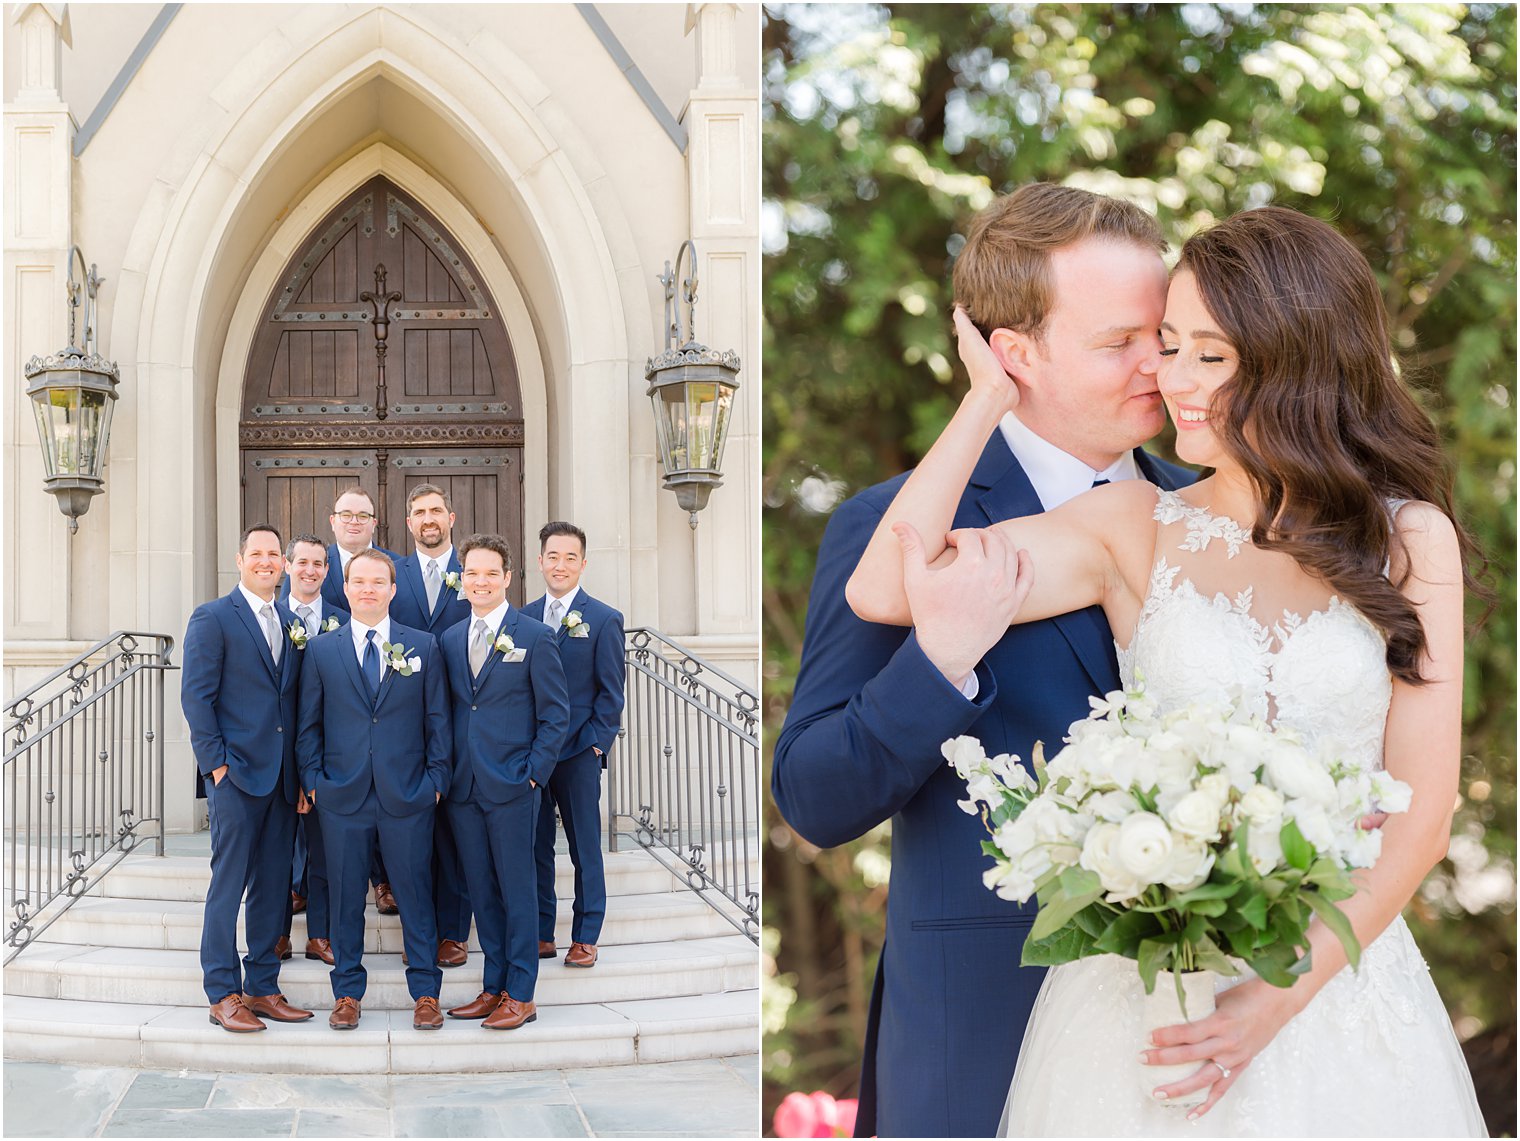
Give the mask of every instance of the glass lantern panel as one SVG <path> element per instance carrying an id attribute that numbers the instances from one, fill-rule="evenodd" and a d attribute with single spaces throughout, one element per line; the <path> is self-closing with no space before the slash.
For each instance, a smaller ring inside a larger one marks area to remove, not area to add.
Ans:
<path id="1" fill-rule="evenodd" d="M 660 442 L 661 458 L 667 474 L 677 471 L 686 470 L 693 466 L 688 461 L 689 450 L 688 443 L 689 417 L 684 385 L 671 385 L 657 391 L 654 402 Z"/>
<path id="2" fill-rule="evenodd" d="M 77 474 L 79 455 L 79 398 L 81 393 L 78 388 L 43 389 L 33 397 L 43 455 L 45 477 L 72 475 Z"/>
<path id="3" fill-rule="evenodd" d="M 716 470 L 721 466 L 722 453 L 734 388 L 718 382 L 702 382 L 687 384 L 688 421 L 690 425 L 690 449 L 693 468 Z"/>
<path id="4" fill-rule="evenodd" d="M 115 402 L 104 391 L 84 390 L 80 393 L 78 469 L 80 475 L 98 478 L 102 475 L 111 416 Z"/>

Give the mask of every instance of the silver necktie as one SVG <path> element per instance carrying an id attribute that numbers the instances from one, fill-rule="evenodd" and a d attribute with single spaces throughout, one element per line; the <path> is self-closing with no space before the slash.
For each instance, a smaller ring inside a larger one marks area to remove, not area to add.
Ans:
<path id="1" fill-rule="evenodd" d="M 548 625 L 553 629 L 559 629 L 562 616 L 563 605 L 562 600 L 556 599 L 550 603 L 548 611 Z"/>
<path id="2" fill-rule="evenodd" d="M 425 573 L 425 583 L 428 601 L 428 607 L 430 613 L 436 606 L 441 584 L 441 580 L 437 560 L 426 560 Z"/>
<path id="3" fill-rule="evenodd" d="M 277 666 L 280 658 L 280 644 L 279 627 L 272 604 L 266 603 L 261 610 L 262 621 L 272 657 Z"/>
<path id="4" fill-rule="evenodd" d="M 302 604 L 296 608 L 296 612 L 301 619 L 306 629 L 309 636 L 314 636 L 317 632 L 317 625 L 314 613 L 309 605 Z"/>
<path id="5" fill-rule="evenodd" d="M 487 625 L 484 619 L 477 618 L 471 641 L 469 657 L 472 675 L 477 677 L 486 661 L 489 651 L 489 635 Z"/>

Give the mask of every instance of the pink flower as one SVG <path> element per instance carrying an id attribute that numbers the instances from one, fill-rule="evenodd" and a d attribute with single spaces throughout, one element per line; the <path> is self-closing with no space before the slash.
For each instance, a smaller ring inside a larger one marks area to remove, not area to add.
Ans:
<path id="1" fill-rule="evenodd" d="M 795 1092 L 788 1094 L 779 1105 L 773 1119 L 775 1135 L 782 1138 L 812 1138 L 849 1137 L 853 1135 L 858 1105 L 857 1099 L 837 1100 L 827 1093 L 819 1091 L 810 1094 Z"/>

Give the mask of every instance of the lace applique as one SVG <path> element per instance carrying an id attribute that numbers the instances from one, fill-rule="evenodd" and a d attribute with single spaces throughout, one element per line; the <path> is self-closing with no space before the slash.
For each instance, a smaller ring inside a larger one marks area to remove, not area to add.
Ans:
<path id="1" fill-rule="evenodd" d="M 1243 527 L 1233 519 L 1213 514 L 1205 508 L 1188 504 L 1177 492 L 1163 490 L 1159 493 L 1153 518 L 1164 525 L 1182 520 L 1188 533 L 1178 549 L 1191 552 L 1205 551 L 1212 540 L 1221 539 L 1228 545 L 1228 557 L 1233 558 L 1239 553 L 1241 545 L 1250 540 L 1250 529 Z"/>

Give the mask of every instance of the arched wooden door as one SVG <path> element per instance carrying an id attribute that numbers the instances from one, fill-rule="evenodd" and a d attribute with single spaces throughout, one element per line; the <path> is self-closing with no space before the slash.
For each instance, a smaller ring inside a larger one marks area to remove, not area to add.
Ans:
<path id="1" fill-rule="evenodd" d="M 522 406 L 514 356 L 498 310 L 470 256 L 432 215 L 383 177 L 376 177 L 324 217 L 288 264 L 262 316 L 245 373 L 240 431 L 243 522 L 270 521 L 288 535 L 308 530 L 331 542 L 328 516 L 339 489 L 358 483 L 375 498 L 379 520 L 375 542 L 402 555 L 414 549 L 404 523 L 408 489 L 426 481 L 446 488 L 456 515 L 455 544 L 476 530 L 505 536 L 521 569 L 523 553 Z M 514 575 L 512 599 L 521 603 L 525 576 Z M 386 293 L 388 325 L 375 320 L 376 309 Z"/>

